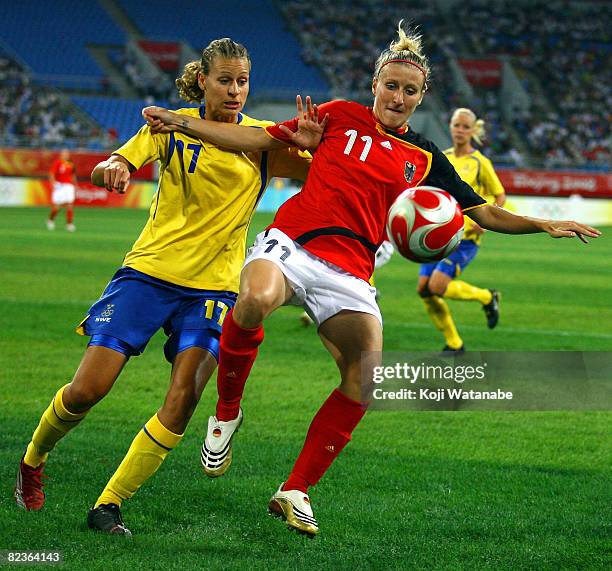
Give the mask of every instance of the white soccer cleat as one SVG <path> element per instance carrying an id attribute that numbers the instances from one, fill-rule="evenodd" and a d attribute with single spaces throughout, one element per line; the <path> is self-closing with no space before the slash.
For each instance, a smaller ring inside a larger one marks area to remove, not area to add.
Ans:
<path id="1" fill-rule="evenodd" d="M 268 513 L 273 516 L 280 518 L 286 522 L 288 527 L 300 533 L 313 537 L 318 533 L 319 529 L 318 525 L 313 513 L 308 495 L 298 490 L 292 490 L 282 491 L 283 483 L 272 497 L 268 506 Z"/>
<path id="2" fill-rule="evenodd" d="M 300 320 L 301 324 L 305 327 L 308 327 L 314 323 L 314 322 L 311 317 L 310 317 L 306 311 L 304 311 L 300 316 Z"/>
<path id="3" fill-rule="evenodd" d="M 46 222 L 46 226 L 49 231 L 51 231 L 55 230 L 55 223 L 53 220 L 47 219 Z"/>
<path id="4" fill-rule="evenodd" d="M 69 232 L 75 232 L 76 228 L 76 227 L 74 224 L 70 223 L 66 225 L 66 230 Z"/>
<path id="5" fill-rule="evenodd" d="M 213 478 L 221 476 L 228 470 L 232 462 L 232 440 L 234 435 L 238 430 L 243 420 L 243 410 L 240 408 L 238 417 L 231 421 L 219 421 L 216 416 L 209 417 L 207 433 L 201 451 L 201 463 L 204 471 L 207 476 Z"/>

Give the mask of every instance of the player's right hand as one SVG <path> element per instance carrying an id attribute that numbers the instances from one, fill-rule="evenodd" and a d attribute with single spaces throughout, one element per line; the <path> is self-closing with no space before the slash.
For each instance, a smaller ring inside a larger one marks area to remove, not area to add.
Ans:
<path id="1" fill-rule="evenodd" d="M 482 228 L 480 225 L 475 222 L 472 222 L 472 225 L 471 230 L 478 236 L 479 236 L 483 235 L 486 231 L 486 229 Z"/>
<path id="2" fill-rule="evenodd" d="M 108 161 L 104 169 L 104 186 L 108 192 L 116 192 L 119 194 L 124 194 L 128 187 L 130 179 L 130 172 L 128 166 L 122 162 L 118 161 L 114 161 L 112 162 Z"/>
<path id="3" fill-rule="evenodd" d="M 326 114 L 322 119 L 319 116 L 319 111 L 318 106 L 313 104 L 309 96 L 306 97 L 306 111 L 303 107 L 301 96 L 299 94 L 296 98 L 298 125 L 298 130 L 294 132 L 284 125 L 279 126 L 280 130 L 288 136 L 293 143 L 302 150 L 308 150 L 312 152 L 316 149 L 320 142 L 330 115 Z"/>

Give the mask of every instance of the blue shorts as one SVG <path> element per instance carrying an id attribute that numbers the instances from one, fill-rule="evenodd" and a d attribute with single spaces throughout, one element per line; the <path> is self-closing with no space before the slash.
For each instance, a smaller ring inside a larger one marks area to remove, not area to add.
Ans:
<path id="1" fill-rule="evenodd" d="M 419 272 L 419 276 L 423 276 L 430 277 L 435 270 L 442 272 L 452 278 L 456 278 L 475 257 L 480 247 L 473 240 L 462 240 L 456 250 L 448 257 L 438 262 L 434 262 L 426 264 L 421 264 Z"/>
<path id="2" fill-rule="evenodd" d="M 100 345 L 122 352 L 128 357 L 142 353 L 151 337 L 162 327 L 168 338 L 164 348 L 166 359 L 171 363 L 179 352 L 194 346 L 208 350 L 218 361 L 219 341 L 223 319 L 235 303 L 237 295 L 232 292 L 195 289 L 177 285 L 153 277 L 128 267 L 123 267 L 116 272 L 98 301 L 94 303 L 77 329 L 80 334 L 92 336 L 89 345 Z"/>

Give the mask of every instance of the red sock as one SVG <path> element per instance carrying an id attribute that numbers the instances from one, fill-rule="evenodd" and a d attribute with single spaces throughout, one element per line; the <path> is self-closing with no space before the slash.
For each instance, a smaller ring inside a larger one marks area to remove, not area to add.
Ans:
<path id="1" fill-rule="evenodd" d="M 67 224 L 72 224 L 73 222 L 73 210 L 69 209 L 67 209 L 66 214 L 66 220 Z"/>
<path id="2" fill-rule="evenodd" d="M 250 329 L 241 327 L 233 320 L 233 309 L 227 315 L 224 321 L 220 343 L 218 374 L 217 378 L 218 398 L 216 413 L 217 418 L 222 421 L 234 420 L 238 415 L 244 387 L 258 352 L 258 348 L 264 337 L 263 325 Z"/>
<path id="3" fill-rule="evenodd" d="M 49 216 L 49 220 L 53 221 L 57 215 L 60 209 L 53 207 L 51 211 Z"/>
<path id="4" fill-rule="evenodd" d="M 308 487 L 313 486 L 317 483 L 346 445 L 351 439 L 351 434 L 366 412 L 367 405 L 351 399 L 336 389 L 331 394 L 316 414 L 309 428 L 304 445 L 288 479 L 283 486 L 283 490 L 298 490 L 308 494 Z"/>

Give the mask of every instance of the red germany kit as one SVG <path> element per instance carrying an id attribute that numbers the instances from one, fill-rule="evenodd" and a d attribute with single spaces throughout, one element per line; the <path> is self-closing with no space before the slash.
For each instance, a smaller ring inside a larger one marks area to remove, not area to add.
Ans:
<path id="1" fill-rule="evenodd" d="M 444 154 L 432 143 L 408 128 L 397 131 L 387 129 L 377 122 L 370 108 L 354 102 L 334 101 L 319 106 L 320 118 L 329 113 L 329 120 L 316 152 L 305 184 L 302 190 L 282 205 L 270 227 L 277 228 L 315 255 L 334 264 L 360 278 L 368 280 L 373 273 L 375 253 L 384 239 L 387 213 L 395 198 L 406 189 L 425 184 L 441 188 L 453 195 L 464 210 L 485 204 L 484 200 L 462 181 Z M 284 142 L 291 142 L 277 125 L 266 127 L 268 135 Z M 297 131 L 297 118 L 283 123 L 293 131 Z"/>
<path id="2" fill-rule="evenodd" d="M 75 170 L 74 165 L 71 161 L 67 161 L 60 159 L 56 159 L 53 163 L 50 170 L 51 174 L 55 181 L 62 183 L 72 183 Z"/>

